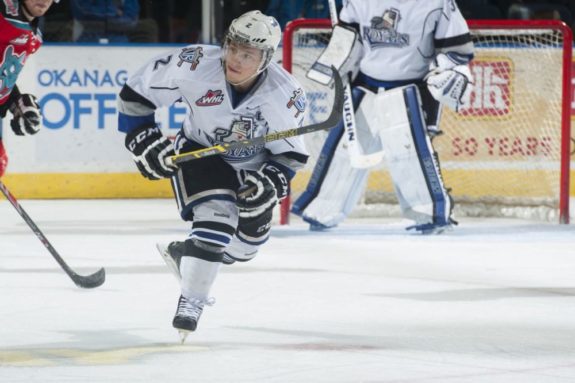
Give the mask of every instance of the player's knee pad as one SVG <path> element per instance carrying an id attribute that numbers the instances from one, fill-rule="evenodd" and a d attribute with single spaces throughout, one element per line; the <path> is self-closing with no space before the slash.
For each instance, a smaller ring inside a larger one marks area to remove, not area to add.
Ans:
<path id="1" fill-rule="evenodd" d="M 203 243 L 224 248 L 229 245 L 236 231 L 239 219 L 237 207 L 234 201 L 208 200 L 195 206 L 193 210 L 193 216 L 192 229 L 189 238 L 197 240 Z"/>
<path id="2" fill-rule="evenodd" d="M 271 223 L 274 210 L 270 209 L 257 217 L 243 218 L 240 217 L 236 234 L 225 251 L 224 263 L 233 263 L 225 261 L 228 256 L 233 261 L 247 262 L 255 257 L 260 246 L 268 240 L 271 227 Z"/>

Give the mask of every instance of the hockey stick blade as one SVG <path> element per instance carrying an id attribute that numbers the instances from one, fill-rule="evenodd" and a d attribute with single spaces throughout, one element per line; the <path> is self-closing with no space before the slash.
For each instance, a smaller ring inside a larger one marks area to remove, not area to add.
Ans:
<path id="1" fill-rule="evenodd" d="M 271 133 L 267 135 L 258 137 L 252 139 L 220 144 L 210 147 L 189 152 L 177 154 L 166 158 L 166 164 L 171 165 L 176 165 L 187 161 L 226 153 L 231 150 L 252 146 L 263 145 L 268 142 L 284 139 L 323 130 L 328 130 L 336 126 L 341 120 L 343 112 L 344 93 L 342 80 L 337 70 L 332 65 L 331 69 L 334 76 L 335 91 L 334 94 L 334 102 L 329 116 L 325 121 L 279 132 Z"/>
<path id="2" fill-rule="evenodd" d="M 94 288 L 103 284 L 105 280 L 105 270 L 102 268 L 92 274 L 84 276 L 78 274 L 70 268 L 50 243 L 38 227 L 18 202 L 1 180 L 0 181 L 0 189 L 4 195 L 38 238 L 66 273 L 78 287 L 85 288 Z"/>

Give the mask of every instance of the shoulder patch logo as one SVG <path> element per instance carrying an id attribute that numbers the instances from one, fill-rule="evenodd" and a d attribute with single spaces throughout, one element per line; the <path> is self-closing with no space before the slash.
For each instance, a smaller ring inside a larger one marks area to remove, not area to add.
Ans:
<path id="1" fill-rule="evenodd" d="M 286 106 L 289 109 L 293 107 L 295 107 L 296 111 L 295 117 L 297 117 L 302 113 L 305 111 L 306 104 L 306 100 L 302 89 L 300 88 L 299 88 L 293 92 L 293 96 L 290 99 Z"/>
<path id="2" fill-rule="evenodd" d="M 197 100 L 196 100 L 195 104 L 198 106 L 212 106 L 219 105 L 223 102 L 224 98 L 224 93 L 220 90 L 208 90 L 208 92 Z"/>
<path id="3" fill-rule="evenodd" d="M 195 47 L 191 48 L 185 48 L 180 52 L 179 56 L 178 56 L 180 60 L 177 65 L 181 67 L 184 62 L 191 64 L 190 69 L 192 71 L 196 69 L 199 64 L 200 58 L 203 57 L 203 51 L 202 47 Z"/>
<path id="4" fill-rule="evenodd" d="M 6 13 L 11 16 L 18 16 L 18 2 L 13 0 L 3 0 L 6 9 Z"/>

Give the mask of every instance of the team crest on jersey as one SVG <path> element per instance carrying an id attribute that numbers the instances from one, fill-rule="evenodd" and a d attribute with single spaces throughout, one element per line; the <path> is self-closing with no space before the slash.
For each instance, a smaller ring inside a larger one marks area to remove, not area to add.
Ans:
<path id="1" fill-rule="evenodd" d="M 27 44 L 30 39 L 30 37 L 28 34 L 24 34 L 22 35 L 17 37 L 11 40 L 10 43 L 13 45 L 23 45 Z"/>
<path id="2" fill-rule="evenodd" d="M 197 100 L 196 100 L 195 104 L 198 106 L 212 106 L 219 105 L 223 102 L 224 98 L 224 93 L 220 90 L 208 90 L 208 92 Z"/>
<path id="3" fill-rule="evenodd" d="M 5 4 L 6 12 L 9 15 L 14 16 L 18 16 L 18 3 L 17 1 L 9 0 L 3 0 L 4 4 Z"/>
<path id="4" fill-rule="evenodd" d="M 214 132 L 215 141 L 214 144 L 240 141 L 252 138 L 255 122 L 253 118 L 248 116 L 241 116 L 238 120 L 234 120 L 232 123 L 231 128 L 228 129 L 224 128 L 217 128 Z"/>
<path id="5" fill-rule="evenodd" d="M 179 56 L 178 56 L 180 60 L 177 65 L 181 67 L 184 62 L 189 63 L 191 71 L 195 70 L 199 64 L 200 58 L 203 57 L 203 52 L 202 47 L 194 47 L 192 48 L 185 48 L 180 52 Z"/>
<path id="6" fill-rule="evenodd" d="M 8 46 L 0 63 L 0 99 L 4 98 L 9 95 L 13 87 L 15 86 L 17 78 L 24 65 L 25 54 L 24 53 L 20 55 L 16 55 L 12 46 Z"/>
<path id="7" fill-rule="evenodd" d="M 394 8 L 390 8 L 385 11 L 381 17 L 379 16 L 373 17 L 369 27 L 365 26 L 363 28 L 363 34 L 364 38 L 372 48 L 385 47 L 404 47 L 409 45 L 409 35 L 398 33 L 397 28 L 401 18 L 400 11 Z"/>
<path id="8" fill-rule="evenodd" d="M 241 141 L 251 139 L 254 137 L 254 133 L 256 129 L 263 121 L 260 112 L 257 112 L 255 116 L 241 116 L 237 119 L 233 121 L 230 128 L 219 128 L 215 129 L 213 138 L 209 137 L 208 138 L 213 146 L 218 144 Z M 263 150 L 264 144 L 259 145 L 254 145 L 231 150 L 222 156 L 228 161 L 233 162 L 240 162 L 248 160 Z"/>
<path id="9" fill-rule="evenodd" d="M 303 89 L 299 88 L 293 92 L 293 96 L 291 97 L 289 102 L 286 105 L 288 109 L 295 107 L 296 111 L 295 117 L 297 117 L 302 113 L 305 111 L 306 103 L 305 94 L 304 96 Z"/>

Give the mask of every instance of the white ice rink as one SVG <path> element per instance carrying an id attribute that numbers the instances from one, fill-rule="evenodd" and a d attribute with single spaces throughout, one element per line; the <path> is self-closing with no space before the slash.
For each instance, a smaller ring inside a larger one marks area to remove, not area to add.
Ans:
<path id="1" fill-rule="evenodd" d="M 179 293 L 178 284 L 155 251 L 154 243 L 186 238 L 188 226 L 179 220 L 172 200 L 78 201 L 19 201 L 62 256 L 78 273 L 90 273 L 102 266 L 108 271 L 105 285 L 93 290 L 81 290 L 73 284 L 7 201 L 0 201 L 0 383 L 97 382 L 179 383 L 188 382 L 317 382 L 552 383 L 575 382 L 575 231 L 573 227 L 511 220 L 486 220 L 462 219 L 460 226 L 448 235 L 425 237 L 405 232 L 401 221 L 387 220 L 378 223 L 352 220 L 329 233 L 310 233 L 302 223 L 274 228 L 273 237 L 251 263 L 223 267 L 212 292 L 217 304 L 205 309 L 197 331 L 182 346 L 171 324 Z"/>

